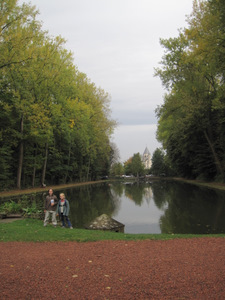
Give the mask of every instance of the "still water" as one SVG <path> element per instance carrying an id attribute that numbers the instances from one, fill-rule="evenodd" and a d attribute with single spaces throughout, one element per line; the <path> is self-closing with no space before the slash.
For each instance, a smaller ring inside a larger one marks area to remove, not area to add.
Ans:
<path id="1" fill-rule="evenodd" d="M 188 233 L 190 234 L 225 233 L 225 192 L 205 188 L 201 188 L 193 185 L 171 181 L 154 181 L 147 183 L 133 183 L 125 182 L 121 183 L 117 182 L 98 184 L 63 190 L 67 198 L 70 202 L 71 209 L 70 218 L 74 227 L 80 228 L 102 214 L 106 214 L 117 220 L 125 225 L 124 233 Z"/>
<path id="2" fill-rule="evenodd" d="M 221 233 L 225 233 L 225 191 L 203 188 L 189 184 L 173 181 L 161 180 L 163 181 L 154 181 L 146 183 L 116 182 L 96 184 L 61 190 L 54 193 L 59 197 L 59 192 L 64 192 L 70 203 L 70 217 L 73 227 L 78 228 L 82 228 L 97 217 L 103 214 L 108 215 L 125 225 L 124 233 L 181 233 L 194 234 Z M 35 195 L 31 195 L 29 199 L 32 204 L 33 200 L 39 208 L 43 209 L 43 202 L 47 193 Z M 0 199 L 6 202 L 7 199 Z"/>

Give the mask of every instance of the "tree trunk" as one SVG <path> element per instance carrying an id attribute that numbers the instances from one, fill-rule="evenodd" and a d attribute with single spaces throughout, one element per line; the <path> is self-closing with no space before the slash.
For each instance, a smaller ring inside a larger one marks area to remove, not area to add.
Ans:
<path id="1" fill-rule="evenodd" d="M 206 131 L 204 131 L 204 134 L 208 143 L 210 148 L 213 155 L 214 161 L 216 166 L 217 172 L 217 173 L 221 175 L 223 180 L 224 180 L 224 173 L 222 165 L 218 157 L 213 144 L 210 139 Z"/>
<path id="2" fill-rule="evenodd" d="M 34 159 L 33 168 L 32 183 L 32 187 L 36 186 L 35 185 L 35 181 L 36 171 L 36 163 L 37 149 L 36 145 L 35 144 Z"/>
<path id="3" fill-rule="evenodd" d="M 45 184 L 46 169 L 47 165 L 48 151 L 48 143 L 46 143 L 45 146 L 45 154 L 43 166 L 42 173 L 41 183 L 43 187 Z"/>
<path id="4" fill-rule="evenodd" d="M 90 165 L 90 157 L 89 159 L 87 168 L 86 181 L 90 180 L 89 179 Z"/>
<path id="5" fill-rule="evenodd" d="M 19 159 L 17 173 L 17 188 L 20 189 L 21 189 L 21 180 L 23 164 L 24 145 L 23 136 L 23 115 L 22 115 L 20 123 L 20 128 L 21 138 L 19 146 Z"/>
<path id="6" fill-rule="evenodd" d="M 69 146 L 68 160 L 67 164 L 69 168 L 71 153 L 71 143 Z M 65 183 L 66 183 L 68 176 L 68 168 L 65 173 L 64 182 Z"/>

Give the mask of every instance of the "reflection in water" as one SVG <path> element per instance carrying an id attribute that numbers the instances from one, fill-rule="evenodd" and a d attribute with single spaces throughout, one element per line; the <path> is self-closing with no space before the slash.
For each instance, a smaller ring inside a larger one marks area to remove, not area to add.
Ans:
<path id="1" fill-rule="evenodd" d="M 151 187 L 144 185 L 146 184 L 142 184 L 134 183 L 136 184 L 132 184 L 126 185 L 124 187 L 124 193 L 126 197 L 134 201 L 136 205 L 142 206 L 144 200 L 145 201 L 148 203 L 149 203 L 152 197 L 152 191 Z"/>
<path id="2" fill-rule="evenodd" d="M 77 228 L 82 228 L 97 217 L 103 214 L 107 214 L 125 225 L 125 233 L 189 233 L 193 234 L 208 233 L 225 233 L 225 192 L 210 189 L 202 188 L 192 185 L 179 182 L 162 180 L 145 183 L 136 183 L 115 182 L 84 186 L 62 190 L 55 193 L 58 197 L 60 192 L 64 192 L 70 203 L 71 210 L 70 217 L 73 226 Z M 45 195 L 39 194 L 36 198 L 31 200 L 37 202 L 39 207 L 43 207 L 43 200 Z"/>
<path id="3" fill-rule="evenodd" d="M 160 226 L 162 233 L 188 233 L 192 234 L 213 233 L 225 233 L 225 220 L 224 216 L 225 210 L 225 193 L 223 192 L 210 189 L 204 189 L 194 186 L 182 183 L 177 184 L 176 182 L 165 182 L 165 189 L 167 192 L 166 199 L 168 206 L 164 214 L 160 219 Z"/>
<path id="4" fill-rule="evenodd" d="M 148 183 L 132 183 L 134 184 L 118 183 L 114 182 L 110 184 L 106 183 L 99 185 L 86 186 L 74 189 L 64 190 L 71 204 L 71 219 L 75 227 L 82 227 L 87 223 L 104 213 L 114 218 L 125 225 L 125 233 L 190 233 L 194 234 L 201 233 L 221 233 L 225 232 L 225 218 L 223 217 L 225 212 L 225 207 L 224 203 L 225 193 L 209 189 L 203 189 L 196 186 L 178 182 L 177 181 L 155 181 Z"/>
<path id="5" fill-rule="evenodd" d="M 155 206 L 153 201 L 151 202 L 153 198 L 151 186 L 144 184 L 123 184 L 114 182 L 110 184 L 106 183 L 99 185 L 93 185 L 67 189 L 63 191 L 70 202 L 71 210 L 71 221 L 74 227 L 80 228 L 102 214 L 107 214 L 125 225 L 125 233 L 160 233 L 159 219 L 162 214 Z"/>
<path id="6" fill-rule="evenodd" d="M 97 217 L 103 214 L 111 215 L 118 205 L 119 198 L 113 196 L 110 186 L 107 184 L 102 184 L 100 185 L 92 185 L 73 188 L 68 189 L 64 190 L 67 198 L 70 202 L 71 212 L 71 221 L 74 227 L 83 228 L 85 224 L 90 222 Z"/>
<path id="7" fill-rule="evenodd" d="M 121 208 L 117 213 L 113 212 L 113 217 L 125 224 L 125 233 L 161 233 L 160 228 L 158 220 L 162 214 L 160 210 L 156 208 L 153 199 L 152 189 L 150 185 L 142 183 L 140 184 L 134 183 L 136 184 L 123 185 L 123 194 L 121 194 Z"/>

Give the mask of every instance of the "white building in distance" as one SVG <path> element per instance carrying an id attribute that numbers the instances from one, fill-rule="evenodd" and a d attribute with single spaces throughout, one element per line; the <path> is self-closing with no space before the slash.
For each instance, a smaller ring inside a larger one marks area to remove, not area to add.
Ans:
<path id="1" fill-rule="evenodd" d="M 142 161 L 144 165 L 145 170 L 146 169 L 150 169 L 152 164 L 151 159 L 151 155 L 147 147 L 146 147 L 144 152 L 142 156 Z"/>

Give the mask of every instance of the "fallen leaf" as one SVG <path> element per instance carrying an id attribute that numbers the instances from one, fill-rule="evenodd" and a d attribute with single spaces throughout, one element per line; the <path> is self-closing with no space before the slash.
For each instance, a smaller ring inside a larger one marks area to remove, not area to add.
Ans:
<path id="1" fill-rule="evenodd" d="M 92 263 L 92 260 L 87 261 L 90 263 Z"/>
<path id="2" fill-rule="evenodd" d="M 104 275 L 105 277 L 109 277 L 109 275 Z"/>
<path id="3" fill-rule="evenodd" d="M 67 265 L 66 269 L 70 269 L 69 268 Z"/>
<path id="4" fill-rule="evenodd" d="M 13 268 L 14 266 L 15 265 L 11 265 L 9 266 Z"/>
<path id="5" fill-rule="evenodd" d="M 78 275 L 74 275 L 71 277 L 76 278 L 78 277 Z"/>
<path id="6" fill-rule="evenodd" d="M 110 287 L 106 287 L 107 290 L 110 290 L 112 288 Z"/>

